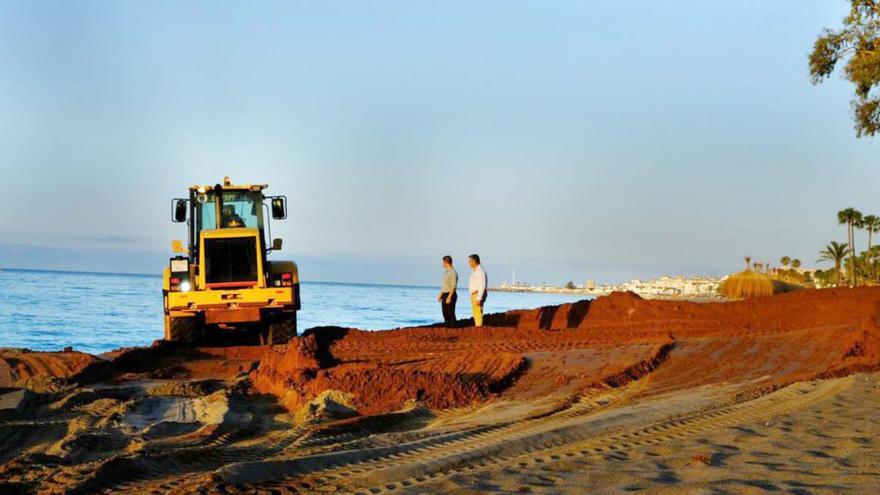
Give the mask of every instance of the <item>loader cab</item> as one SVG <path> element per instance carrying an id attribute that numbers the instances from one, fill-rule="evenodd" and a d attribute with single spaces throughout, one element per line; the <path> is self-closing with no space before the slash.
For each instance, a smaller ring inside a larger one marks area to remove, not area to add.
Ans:
<path id="1" fill-rule="evenodd" d="M 281 240 L 271 238 L 271 227 L 268 217 L 279 220 L 287 218 L 286 196 L 264 196 L 265 185 L 241 186 L 232 186 L 226 183 L 225 187 L 218 184 L 214 187 L 200 186 L 191 186 L 189 199 L 178 198 L 172 201 L 172 218 L 174 222 L 186 222 L 189 228 L 189 256 L 194 263 L 198 261 L 199 242 L 202 232 L 207 230 L 241 228 L 256 229 L 263 239 L 272 239 L 270 243 L 262 243 L 268 251 L 281 250 Z"/>
<path id="2" fill-rule="evenodd" d="M 223 190 L 218 192 L 212 191 L 202 194 L 196 194 L 194 217 L 195 222 L 195 237 L 198 238 L 202 230 L 224 228 L 254 228 L 260 231 L 264 231 L 264 209 L 263 196 L 260 191 L 242 190 Z"/>
<path id="3" fill-rule="evenodd" d="M 213 186 L 194 186 L 189 189 L 189 199 L 174 199 L 172 216 L 174 221 L 188 223 L 188 245 L 185 251 L 189 264 L 193 269 L 188 278 L 192 279 L 196 288 L 217 288 L 223 286 L 247 285 L 256 284 L 263 287 L 267 283 L 263 277 L 268 266 L 267 256 L 270 252 L 280 250 L 282 244 L 280 239 L 272 239 L 270 218 L 283 219 L 287 216 L 285 196 L 264 196 L 265 185 L 232 185 L 228 179 L 224 179 L 224 183 Z"/>

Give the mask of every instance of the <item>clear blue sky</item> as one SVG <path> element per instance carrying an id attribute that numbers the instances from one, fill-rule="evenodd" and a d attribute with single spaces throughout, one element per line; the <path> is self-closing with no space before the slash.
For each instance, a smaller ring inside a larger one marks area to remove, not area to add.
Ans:
<path id="1" fill-rule="evenodd" d="M 876 141 L 855 139 L 849 109 L 851 89 L 839 76 L 816 88 L 809 83 L 805 57 L 822 27 L 839 25 L 849 6 L 845 0 L 703 1 L 644 2 L 76 2 L 0 1 L 0 175 L 5 186 L 0 218 L 0 266 L 158 273 L 169 255 L 170 239 L 183 237 L 183 228 L 170 222 L 170 198 L 182 195 L 189 184 L 218 182 L 225 174 L 240 182 L 265 182 L 290 199 L 291 219 L 273 226 L 306 279 L 417 283 L 436 283 L 439 255 L 482 254 L 493 283 L 509 279 L 511 266 L 529 281 L 616 280 L 666 273 L 717 274 L 739 269 L 744 255 L 775 263 L 784 254 L 811 264 L 826 241 L 846 238 L 834 216 L 846 206 L 880 214 L 877 193 L 880 176 Z"/>

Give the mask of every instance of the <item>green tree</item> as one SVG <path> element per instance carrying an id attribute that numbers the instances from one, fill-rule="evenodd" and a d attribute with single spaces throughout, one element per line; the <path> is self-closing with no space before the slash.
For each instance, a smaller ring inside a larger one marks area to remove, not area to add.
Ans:
<path id="1" fill-rule="evenodd" d="M 824 250 L 819 253 L 821 257 L 816 261 L 829 261 L 834 263 L 835 284 L 840 285 L 840 273 L 842 264 L 849 253 L 850 249 L 848 245 L 844 243 L 839 243 L 835 241 L 831 241 Z"/>
<path id="2" fill-rule="evenodd" d="M 813 84 L 818 84 L 829 78 L 839 63 L 843 63 L 843 72 L 846 78 L 855 85 L 855 96 L 852 102 L 857 137 L 876 135 L 880 130 L 880 0 L 850 0 L 851 6 L 850 13 L 843 20 L 843 26 L 838 30 L 825 29 L 815 42 L 809 58 L 809 70 Z"/>
<path id="3" fill-rule="evenodd" d="M 839 273 L 835 274 L 833 268 L 830 268 L 826 270 L 817 269 L 814 273 L 813 279 L 816 284 L 821 287 L 824 287 L 832 285 L 837 285 L 839 277 Z"/>
<path id="4" fill-rule="evenodd" d="M 863 269 L 865 270 L 867 277 L 876 281 L 878 261 L 880 261 L 880 246 L 872 246 L 871 248 L 863 253 Z"/>
<path id="5" fill-rule="evenodd" d="M 861 220 L 857 226 L 867 232 L 868 251 L 872 246 L 872 234 L 880 229 L 880 217 L 873 215 L 865 215 Z"/>
<path id="6" fill-rule="evenodd" d="M 799 269 L 801 265 L 801 261 L 798 259 L 794 259 L 792 260 L 791 261 L 791 265 L 793 269 L 797 270 Z"/>
<path id="7" fill-rule="evenodd" d="M 573 290 L 577 288 L 573 282 L 574 281 L 568 281 L 568 282 L 565 286 L 566 289 Z"/>
<path id="8" fill-rule="evenodd" d="M 784 269 L 787 269 L 789 265 L 791 262 L 791 258 L 787 256 L 783 256 L 780 260 L 780 262 Z"/>
<path id="9" fill-rule="evenodd" d="M 839 224 L 847 226 L 849 254 L 851 258 L 850 269 L 850 281 L 851 285 L 857 285 L 855 266 L 855 256 L 856 250 L 854 242 L 855 240 L 855 228 L 862 220 L 862 213 L 852 208 L 847 208 L 838 212 L 838 218 Z"/>
<path id="10" fill-rule="evenodd" d="M 744 257 L 746 266 L 746 271 L 749 271 L 751 267 L 751 258 L 750 256 L 746 256 Z"/>
<path id="11" fill-rule="evenodd" d="M 872 242 L 872 234 L 876 232 L 880 231 L 880 217 L 873 215 L 865 215 L 859 224 L 859 227 L 867 232 L 867 253 L 871 253 L 873 245 Z M 872 280 L 876 276 L 872 266 L 871 265 L 870 274 Z"/>

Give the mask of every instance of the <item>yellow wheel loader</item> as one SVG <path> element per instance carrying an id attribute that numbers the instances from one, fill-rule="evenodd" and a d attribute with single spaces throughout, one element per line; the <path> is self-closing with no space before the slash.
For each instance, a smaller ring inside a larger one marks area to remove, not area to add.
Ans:
<path id="1" fill-rule="evenodd" d="M 272 219 L 282 220 L 287 218 L 286 196 L 264 196 L 267 185 L 234 185 L 227 176 L 221 185 L 189 187 L 189 197 L 172 199 L 172 218 L 174 222 L 186 223 L 188 234 L 187 247 L 180 241 L 172 241 L 172 249 L 175 253 L 164 270 L 163 289 L 166 340 L 192 343 L 204 340 L 223 340 L 226 335 L 257 332 L 261 343 L 283 344 L 297 335 L 296 316 L 300 306 L 299 276 L 295 262 L 270 260 L 267 255 L 282 248 L 282 239 L 274 239 L 269 246 L 266 240 L 271 238 L 270 213 Z"/>

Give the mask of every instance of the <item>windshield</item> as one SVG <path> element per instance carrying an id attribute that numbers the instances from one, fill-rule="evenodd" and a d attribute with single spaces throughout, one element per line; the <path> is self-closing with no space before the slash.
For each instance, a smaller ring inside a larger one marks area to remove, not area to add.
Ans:
<path id="1" fill-rule="evenodd" d="M 211 191 L 206 194 L 206 201 L 197 203 L 196 210 L 196 237 L 202 229 L 231 228 L 256 228 L 262 231 L 263 225 L 263 211 L 262 194 L 257 191 L 222 191 L 222 210 L 220 216 L 220 225 L 217 224 L 216 197 L 215 192 Z"/>

